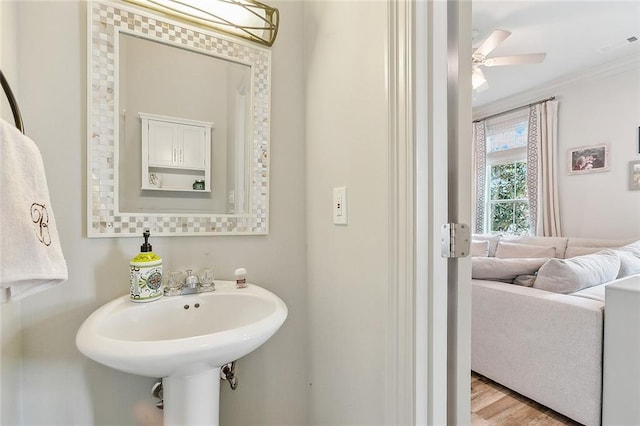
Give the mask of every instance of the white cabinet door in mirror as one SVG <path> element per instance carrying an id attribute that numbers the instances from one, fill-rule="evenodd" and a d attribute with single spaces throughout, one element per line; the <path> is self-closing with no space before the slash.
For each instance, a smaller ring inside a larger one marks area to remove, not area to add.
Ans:
<path id="1" fill-rule="evenodd" d="M 148 146 L 148 162 L 150 166 L 166 166 L 171 167 L 175 165 L 175 146 L 177 138 L 177 127 L 168 123 L 160 121 L 143 119 L 142 133 L 143 149 Z"/>
<path id="2" fill-rule="evenodd" d="M 181 132 L 179 139 L 181 143 L 179 150 L 180 154 L 179 159 L 182 167 L 197 169 L 209 169 L 208 153 L 210 150 L 210 136 L 206 137 L 210 132 L 211 128 L 206 128 L 186 125 L 179 128 Z"/>

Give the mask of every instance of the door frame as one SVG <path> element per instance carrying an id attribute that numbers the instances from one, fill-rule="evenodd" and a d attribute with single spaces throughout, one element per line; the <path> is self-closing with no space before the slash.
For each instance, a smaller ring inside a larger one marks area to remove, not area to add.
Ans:
<path id="1" fill-rule="evenodd" d="M 389 40 L 387 60 L 389 96 L 389 175 L 390 179 L 389 312 L 387 424 L 470 424 L 470 260 L 448 260 L 440 256 L 440 226 L 451 221 L 471 223 L 471 179 L 470 174 L 471 116 L 471 5 L 468 1 L 425 1 L 389 0 L 388 27 Z"/>

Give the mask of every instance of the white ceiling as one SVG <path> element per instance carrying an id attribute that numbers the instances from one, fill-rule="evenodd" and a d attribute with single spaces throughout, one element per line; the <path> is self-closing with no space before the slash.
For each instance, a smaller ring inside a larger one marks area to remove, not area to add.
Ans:
<path id="1" fill-rule="evenodd" d="M 473 106 L 478 107 L 515 94 L 542 86 L 546 83 L 622 58 L 640 54 L 640 40 L 630 44 L 626 39 L 632 36 L 640 37 L 640 0 L 624 1 L 591 0 L 555 1 L 542 0 L 534 1 L 511 0 L 507 1 L 483 0 L 473 0 L 473 29 L 478 31 L 473 43 L 474 48 L 496 28 L 511 31 L 512 35 L 499 45 L 488 57 L 518 54 L 546 52 L 547 56 L 542 64 L 495 67 L 481 67 L 490 87 L 486 91 L 474 93 Z"/>

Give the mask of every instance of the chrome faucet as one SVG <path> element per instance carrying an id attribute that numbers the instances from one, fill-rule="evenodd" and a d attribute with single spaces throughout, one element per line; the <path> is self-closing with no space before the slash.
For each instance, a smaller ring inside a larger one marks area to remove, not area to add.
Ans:
<path id="1" fill-rule="evenodd" d="M 192 274 L 192 270 L 187 270 L 186 272 L 187 274 L 181 294 L 185 295 L 186 294 L 191 294 L 198 293 L 199 286 L 199 282 L 198 277 Z"/>

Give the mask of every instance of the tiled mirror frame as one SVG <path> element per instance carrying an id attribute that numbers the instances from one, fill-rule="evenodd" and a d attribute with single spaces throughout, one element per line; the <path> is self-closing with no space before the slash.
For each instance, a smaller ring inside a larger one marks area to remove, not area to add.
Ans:
<path id="1" fill-rule="evenodd" d="M 268 215 L 271 52 L 252 43 L 231 38 L 135 8 L 125 7 L 105 1 L 95 1 L 88 4 L 89 32 L 88 70 L 87 163 L 88 182 L 87 195 L 87 236 L 95 237 L 140 236 L 145 229 L 158 236 L 215 235 L 263 235 L 268 233 Z M 117 143 L 116 139 L 117 125 L 115 121 L 117 104 L 116 70 L 117 36 L 121 30 L 207 54 L 248 64 L 251 68 L 252 86 L 252 120 L 250 148 L 249 205 L 247 214 L 122 213 L 118 211 L 117 188 Z"/>

